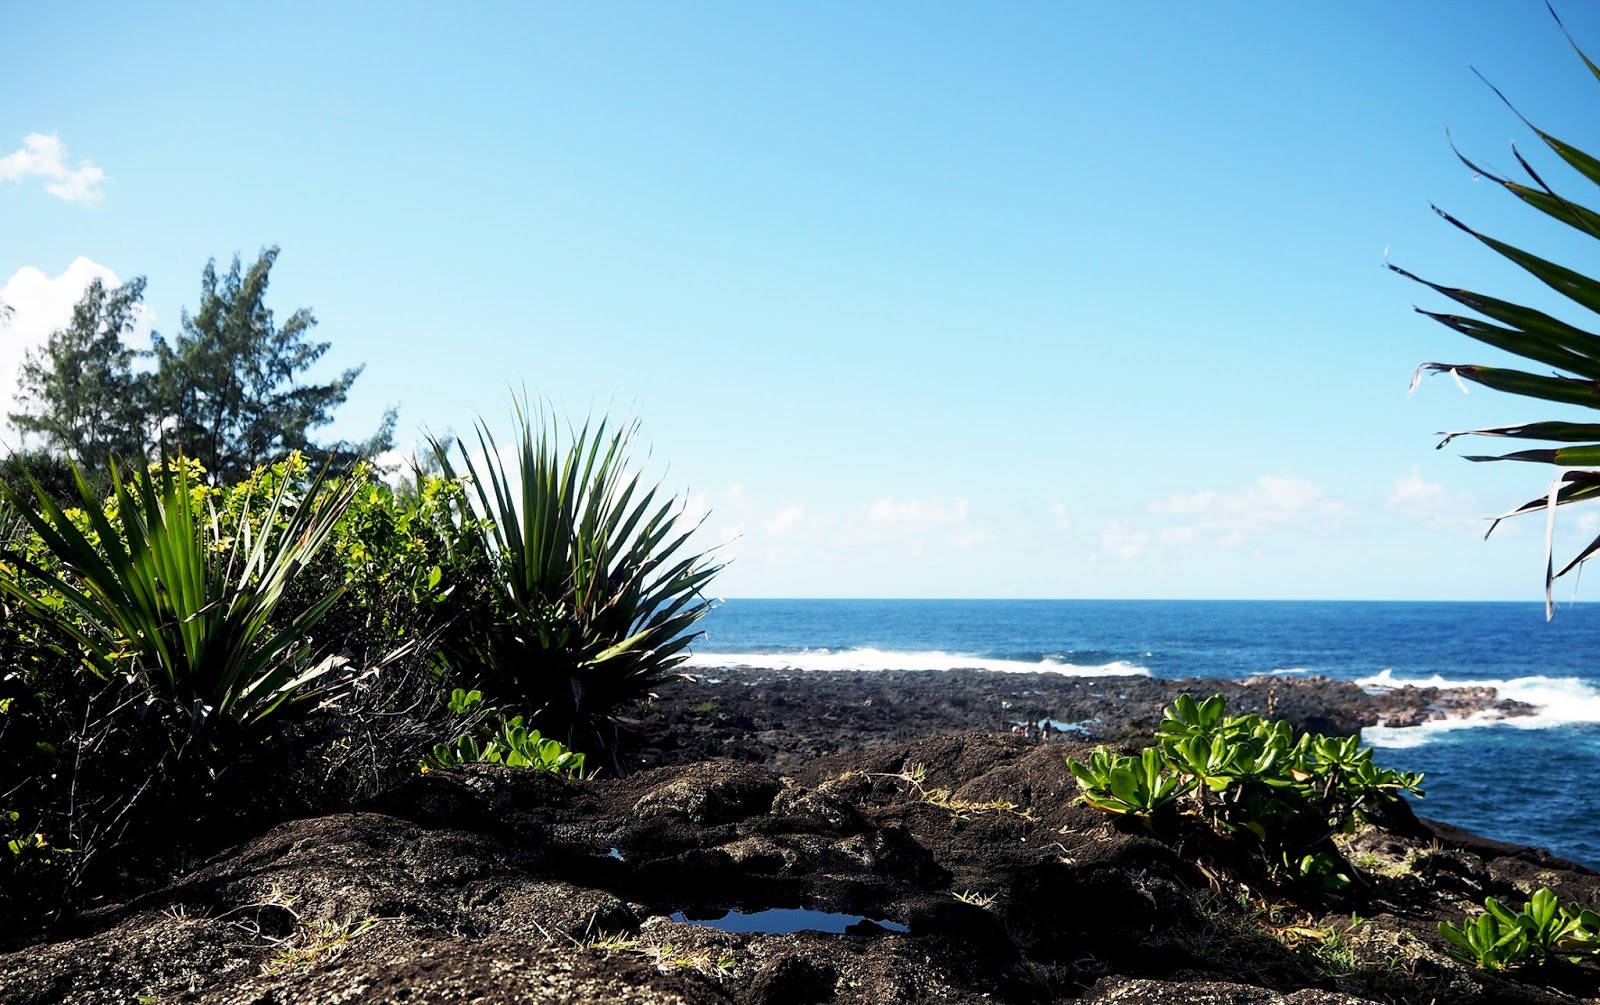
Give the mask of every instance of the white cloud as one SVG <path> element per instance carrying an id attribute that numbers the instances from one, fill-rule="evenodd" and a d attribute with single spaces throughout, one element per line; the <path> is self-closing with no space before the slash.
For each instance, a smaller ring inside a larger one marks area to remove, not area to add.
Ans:
<path id="1" fill-rule="evenodd" d="M 1211 509 L 1217 502 L 1219 494 L 1212 490 L 1205 490 L 1188 495 L 1175 495 L 1164 501 L 1152 502 L 1147 508 L 1152 512 L 1180 515 L 1203 513 Z"/>
<path id="2" fill-rule="evenodd" d="M 1129 528 L 1122 521 L 1114 521 L 1102 532 L 1101 541 L 1102 549 L 1116 557 L 1124 559 L 1132 559 L 1141 556 L 1144 552 L 1150 536 L 1148 532 Z"/>
<path id="3" fill-rule="evenodd" d="M 1396 480 L 1385 504 L 1392 507 L 1410 507 L 1416 505 L 1426 506 L 1440 498 L 1444 492 L 1441 483 L 1425 481 L 1418 472 L 1414 472 Z"/>
<path id="4" fill-rule="evenodd" d="M 706 492 L 695 492 L 687 495 L 683 502 L 681 518 L 686 526 L 696 526 L 701 525 L 711 512 L 710 494 Z"/>
<path id="5" fill-rule="evenodd" d="M 1243 546 L 1255 536 L 1267 531 L 1322 532 L 1351 518 L 1354 507 L 1322 487 L 1303 479 L 1264 475 L 1247 487 L 1230 493 L 1211 489 L 1176 494 L 1147 504 L 1145 511 L 1158 518 L 1151 527 L 1137 527 L 1123 521 L 1112 522 L 1102 534 L 1101 547 L 1108 553 L 1126 559 L 1142 555 L 1154 544 L 1173 546 L 1208 543 L 1234 548 Z"/>
<path id="6" fill-rule="evenodd" d="M 952 545 L 959 549 L 969 549 L 988 542 L 992 538 L 987 529 L 980 527 L 971 527 L 956 534 L 951 541 Z"/>
<path id="7" fill-rule="evenodd" d="M 100 185 L 104 178 L 104 171 L 87 159 L 80 161 L 77 167 L 70 167 L 67 162 L 67 149 L 58 136 L 54 134 L 33 133 L 24 137 L 21 148 L 0 158 L 0 184 L 7 182 L 23 183 L 31 179 L 43 179 L 46 193 L 68 202 L 91 203 L 100 201 L 103 197 Z"/>
<path id="8" fill-rule="evenodd" d="M 888 543 L 918 557 L 946 549 L 970 549 L 991 539 L 988 529 L 971 521 L 970 502 L 964 497 L 912 499 L 884 497 L 872 503 L 846 526 L 833 543 L 850 548 Z"/>
<path id="9" fill-rule="evenodd" d="M 767 533 L 774 536 L 783 536 L 794 530 L 805 516 L 805 510 L 803 506 L 797 505 L 791 505 L 764 522 L 763 526 Z"/>
<path id="10" fill-rule="evenodd" d="M 1065 532 L 1071 529 L 1071 522 L 1070 515 L 1065 505 L 1061 503 L 1055 503 L 1050 506 L 1048 511 L 1054 519 L 1057 531 Z"/>
<path id="11" fill-rule="evenodd" d="M 8 444 L 15 444 L 15 437 L 5 417 L 15 410 L 18 375 L 28 350 L 46 345 L 51 332 L 66 325 L 71 319 L 73 309 L 92 280 L 99 279 L 109 288 L 119 286 L 121 281 L 114 271 L 85 257 L 78 257 L 61 274 L 51 277 L 32 266 L 20 268 L 0 289 L 0 300 L 12 308 L 13 314 L 9 321 L 0 322 L 0 434 Z M 154 313 L 144 308 L 141 321 L 126 338 L 130 345 L 144 347 Z"/>
<path id="12" fill-rule="evenodd" d="M 1344 521 L 1352 514 L 1350 505 L 1334 496 L 1325 489 L 1307 480 L 1264 475 L 1257 479 L 1255 485 L 1237 492 L 1224 494 L 1214 490 L 1206 490 L 1187 495 L 1177 495 L 1150 504 L 1147 508 L 1152 513 L 1184 517 L 1188 526 L 1198 532 L 1215 531 L 1227 539 L 1252 529 L 1266 526 Z"/>
<path id="13" fill-rule="evenodd" d="M 773 556 L 763 541 L 764 534 L 778 536 L 792 529 L 799 519 L 785 510 L 771 517 L 764 516 L 764 510 L 741 483 L 733 483 L 719 493 L 695 492 L 685 497 L 683 510 L 684 518 L 699 527 L 693 547 L 701 551 L 710 551 L 715 561 L 725 563 L 734 561 L 747 554 Z"/>
<path id="14" fill-rule="evenodd" d="M 965 523 L 968 519 L 969 503 L 965 498 L 957 498 L 947 501 L 935 499 L 927 500 L 898 500 L 883 498 L 873 503 L 868 512 L 868 518 L 874 525 L 918 528 Z"/>
<path id="15" fill-rule="evenodd" d="M 1449 490 L 1439 483 L 1424 480 L 1416 471 L 1395 480 L 1384 506 L 1428 529 L 1479 537 L 1488 529 L 1487 512 L 1475 497 L 1467 493 Z M 1507 530 L 1512 526 L 1506 523 L 1501 530 Z"/>

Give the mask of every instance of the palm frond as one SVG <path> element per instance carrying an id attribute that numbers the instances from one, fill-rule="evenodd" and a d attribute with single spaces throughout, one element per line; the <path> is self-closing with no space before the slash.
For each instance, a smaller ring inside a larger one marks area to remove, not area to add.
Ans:
<path id="1" fill-rule="evenodd" d="M 1467 337 L 1557 371 L 1547 374 L 1478 364 L 1424 363 L 1417 372 L 1445 373 L 1498 391 L 1546 402 L 1600 410 L 1600 335 L 1541 311 L 1482 294 L 1430 281 L 1392 264 L 1391 270 L 1474 312 L 1470 315 L 1417 309 L 1420 313 Z M 1556 508 L 1600 497 L 1600 423 L 1549 420 L 1444 433 L 1440 448 L 1461 436 L 1501 437 L 1552 442 L 1563 446 L 1467 456 L 1471 461 L 1506 461 L 1554 465 L 1562 469 L 1543 494 L 1493 519 L 1490 532 L 1504 519 L 1541 511 L 1547 513 L 1545 592 L 1547 618 L 1554 615 L 1553 582 L 1600 550 L 1600 538 L 1591 543 L 1557 571 L 1553 556 Z M 1600 315 L 1600 281 L 1476 229 L 1435 206 L 1440 217 L 1541 282 L 1581 311 Z M 1600 239 L 1600 213 L 1559 193 L 1514 146 L 1514 156 L 1528 179 L 1520 182 L 1491 172 L 1457 150 L 1457 156 L 1471 170 L 1497 184 L 1526 205 L 1588 237 Z M 1600 187 L 1600 160 L 1531 123 L 1492 83 L 1490 87 L 1556 156 L 1583 180 Z M 1573 49 L 1598 81 L 1600 69 L 1573 40 Z"/>

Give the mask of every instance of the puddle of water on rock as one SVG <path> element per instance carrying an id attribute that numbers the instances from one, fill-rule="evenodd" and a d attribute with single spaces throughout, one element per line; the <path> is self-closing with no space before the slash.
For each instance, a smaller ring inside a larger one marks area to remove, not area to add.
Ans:
<path id="1" fill-rule="evenodd" d="M 672 921 L 700 925 L 731 933 L 780 935 L 808 931 L 830 934 L 846 934 L 851 927 L 867 922 L 891 932 L 907 933 L 907 926 L 893 921 L 852 914 L 837 913 L 803 908 L 779 908 L 750 912 L 735 910 L 724 912 L 679 911 L 669 916 Z"/>

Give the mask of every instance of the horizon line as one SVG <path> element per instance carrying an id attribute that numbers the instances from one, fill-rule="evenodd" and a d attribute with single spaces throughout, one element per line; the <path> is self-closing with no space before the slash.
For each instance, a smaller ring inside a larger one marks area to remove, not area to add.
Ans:
<path id="1" fill-rule="evenodd" d="M 742 601 L 913 602 L 950 602 L 954 603 L 993 602 L 1154 603 L 1427 603 L 1514 604 L 1544 607 L 1544 598 L 1522 599 L 1492 598 L 1379 598 L 1359 597 L 1297 598 L 1267 597 L 1069 597 L 1030 596 L 1022 597 L 970 596 L 966 597 L 932 596 L 843 596 L 747 595 L 714 598 L 714 602 Z M 1575 606 L 1600 603 L 1600 600 L 1575 599 L 1558 603 L 1557 610 Z"/>

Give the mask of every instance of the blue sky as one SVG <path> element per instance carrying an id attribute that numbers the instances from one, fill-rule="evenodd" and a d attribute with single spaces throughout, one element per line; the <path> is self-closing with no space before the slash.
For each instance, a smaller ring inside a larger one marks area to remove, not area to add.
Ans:
<path id="1" fill-rule="evenodd" d="M 1553 410 L 1434 379 L 1408 400 L 1408 377 L 1421 359 L 1490 362 L 1494 355 L 1410 312 L 1430 296 L 1381 269 L 1384 255 L 1426 276 L 1543 304 L 1538 288 L 1429 212 L 1433 201 L 1479 226 L 1581 266 L 1585 249 L 1455 162 L 1444 133 L 1491 167 L 1512 169 L 1507 141 L 1538 157 L 1530 136 L 1469 69 L 1479 68 L 1536 121 L 1583 146 L 1599 92 L 1539 2 L 1304 5 L 873 4 L 467 5 L 28 5 L 9 13 L 0 107 L 0 293 L 18 312 L 0 340 L 0 384 L 8 392 L 17 355 L 60 321 L 89 275 L 147 276 L 152 325 L 175 332 L 207 258 L 282 246 L 269 298 L 280 316 L 309 305 L 332 346 L 323 376 L 363 361 L 367 368 L 330 436 L 364 436 L 388 404 L 401 406 L 401 436 L 468 426 L 478 412 L 505 428 L 509 387 L 526 383 L 573 417 L 608 407 L 639 416 L 650 467 L 680 491 L 733 561 L 718 584 L 725 596 L 1538 598 L 1542 585 L 1542 523 L 1479 541 L 1484 517 L 1542 492 L 1549 476 L 1534 466 L 1472 465 L 1433 447 L 1435 430 L 1546 417 Z M 1564 3 L 1575 36 L 1600 51 L 1600 12 Z M 1575 510 L 1562 523 L 1564 540 L 1600 530 L 1600 520 Z"/>

